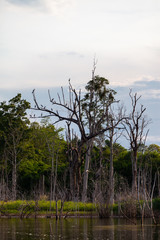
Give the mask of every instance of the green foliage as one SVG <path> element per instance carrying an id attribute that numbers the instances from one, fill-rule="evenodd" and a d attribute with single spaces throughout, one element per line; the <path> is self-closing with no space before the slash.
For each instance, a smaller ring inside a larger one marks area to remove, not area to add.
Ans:
<path id="1" fill-rule="evenodd" d="M 55 159 L 58 153 L 58 166 L 57 170 L 58 174 L 63 174 L 66 164 L 64 151 L 65 147 L 65 142 L 60 134 L 63 129 L 55 129 L 55 127 L 47 121 L 43 122 L 39 124 L 35 122 L 31 124 L 29 131 L 29 138 L 23 146 L 23 153 L 22 160 L 19 167 L 19 181 L 22 188 L 31 188 L 33 184 L 37 183 L 43 174 L 48 178 L 48 174 L 50 176 L 52 162 L 52 158 L 54 158 L 54 166 L 56 163 Z"/>
<path id="2" fill-rule="evenodd" d="M 153 200 L 153 209 L 155 210 L 159 210 L 160 212 L 160 198 L 156 198 L 154 199 Z"/>
<path id="3" fill-rule="evenodd" d="M 120 153 L 118 158 L 114 161 L 114 166 L 115 172 L 127 179 L 129 184 L 131 184 L 132 178 L 132 172 L 131 157 L 131 153 L 129 151 L 125 150 Z"/>
<path id="4" fill-rule="evenodd" d="M 30 107 L 30 103 L 25 100 L 21 100 L 21 94 L 16 94 L 18 95 L 10 100 L 9 100 L 8 104 L 5 102 L 1 102 L 0 105 L 0 143 L 1 149 L 4 153 L 7 147 L 10 150 L 5 152 L 11 152 L 11 148 L 13 151 L 13 145 L 17 147 L 19 147 L 21 142 L 22 142 L 27 130 L 27 125 L 29 124 L 29 120 L 26 116 L 26 110 Z"/>
<path id="5" fill-rule="evenodd" d="M 3 136 L 6 136 L 7 132 L 9 135 L 11 129 L 19 127 L 20 129 L 24 127 L 25 125 L 29 123 L 29 121 L 27 117 L 26 116 L 26 110 L 30 108 L 30 103 L 25 100 L 22 100 L 21 98 L 21 94 L 17 94 L 17 96 L 16 96 L 10 100 L 9 99 L 8 105 L 5 101 L 0 103 L 0 122 L 1 136 L 3 130 Z"/>
<path id="6" fill-rule="evenodd" d="M 115 91 L 109 88 L 108 89 L 109 81 L 105 78 L 101 77 L 97 75 L 93 79 L 88 82 L 85 88 L 88 92 L 88 93 L 86 93 L 84 98 L 87 100 L 91 97 L 89 93 L 92 93 L 94 92 L 95 96 L 99 102 L 100 104 L 100 102 L 105 100 L 113 102 L 112 101 L 114 100 L 114 96 L 116 93 Z"/>
<path id="7" fill-rule="evenodd" d="M 88 128 L 90 132 L 99 131 L 102 127 L 103 124 L 107 124 L 107 117 L 108 107 L 113 103 L 116 92 L 108 87 L 109 81 L 106 79 L 102 77 L 96 76 L 94 76 L 87 84 L 85 88 L 86 89 L 86 93 L 83 98 L 82 100 L 82 104 L 83 114 L 86 121 L 85 123 Z M 96 128 L 95 130 L 95 126 L 96 124 Z"/>
<path id="8" fill-rule="evenodd" d="M 95 204 L 90 203 L 74 202 L 65 202 L 64 205 L 63 211 L 66 212 L 87 212 L 96 211 L 96 207 Z M 27 203 L 34 208 L 35 206 L 35 201 L 26 201 L 19 200 L 15 201 L 9 201 L 5 203 L 1 201 L 0 203 L 0 207 L 3 203 L 3 210 L 9 212 L 7 213 L 11 213 L 13 212 L 18 213 L 23 205 L 26 205 Z M 50 201 L 39 200 L 38 203 L 39 212 L 48 212 L 50 209 Z M 56 209 L 56 203 L 57 202 L 53 201 L 51 203 L 51 211 L 55 213 Z M 60 210 L 61 206 L 61 201 L 59 200 L 57 204 L 58 204 L 58 210 Z"/>
<path id="9" fill-rule="evenodd" d="M 3 209 L 8 210 L 19 210 L 19 209 L 22 204 L 25 204 L 23 203 L 27 201 L 17 200 L 15 201 L 2 202 L 1 200 L 0 205 L 4 204 L 3 205 Z"/>
<path id="10" fill-rule="evenodd" d="M 64 211 L 70 211 L 68 210 L 73 211 L 87 211 L 87 212 L 91 211 L 95 211 L 96 209 L 95 205 L 91 203 L 74 202 L 65 202 L 64 207 Z"/>
<path id="11" fill-rule="evenodd" d="M 148 151 L 153 152 L 155 152 L 160 153 L 160 146 L 159 146 L 155 144 L 151 144 L 150 146 L 149 144 Z"/>

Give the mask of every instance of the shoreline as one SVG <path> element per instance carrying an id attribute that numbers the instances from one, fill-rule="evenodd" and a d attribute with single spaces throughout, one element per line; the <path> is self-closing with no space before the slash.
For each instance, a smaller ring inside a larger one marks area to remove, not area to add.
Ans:
<path id="1" fill-rule="evenodd" d="M 44 218 L 53 219 L 57 217 L 58 219 L 77 218 L 75 217 L 82 218 L 99 218 L 98 213 L 94 212 L 90 213 L 89 212 L 85 213 L 77 213 L 69 212 L 71 213 L 66 213 L 58 214 L 58 216 L 54 213 L 39 213 L 35 214 L 35 213 L 29 215 L 31 216 L 27 216 L 21 217 L 21 216 L 18 212 L 17 214 L 15 213 L 0 214 L 0 219 L 11 219 L 15 218 L 18 219 L 16 218 L 23 219 L 29 219 Z"/>

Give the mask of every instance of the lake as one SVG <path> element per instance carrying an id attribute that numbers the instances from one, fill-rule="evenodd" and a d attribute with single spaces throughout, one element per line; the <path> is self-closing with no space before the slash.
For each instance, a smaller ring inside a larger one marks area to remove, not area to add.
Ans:
<path id="1" fill-rule="evenodd" d="M 160 225 L 154 226 L 151 219 L 145 219 L 145 223 L 143 228 L 141 228 L 140 222 L 141 221 L 137 220 L 137 225 L 134 225 L 124 219 L 109 219 L 87 218 L 69 218 L 56 221 L 55 219 L 22 219 L 24 220 L 16 219 L 0 219 L 0 240 L 49 240 L 68 239 L 81 240 L 79 239 L 88 240 L 150 240 L 156 240 L 160 239 Z"/>

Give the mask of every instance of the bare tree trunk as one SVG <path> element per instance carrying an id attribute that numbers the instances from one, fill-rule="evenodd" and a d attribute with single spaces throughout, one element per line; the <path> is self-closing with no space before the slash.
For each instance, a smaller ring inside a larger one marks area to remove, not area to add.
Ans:
<path id="1" fill-rule="evenodd" d="M 70 183 L 70 191 L 73 199 L 74 197 L 75 192 L 74 181 L 74 176 L 73 178 L 74 174 L 73 167 L 73 163 L 72 156 L 70 156 L 69 163 L 69 169 Z"/>
<path id="2" fill-rule="evenodd" d="M 45 193 L 45 177 L 43 173 L 42 178 L 42 197 Z"/>
<path id="3" fill-rule="evenodd" d="M 157 172 L 158 176 L 158 197 L 160 197 L 160 175 L 159 171 Z"/>
<path id="4" fill-rule="evenodd" d="M 109 177 L 109 186 L 110 200 L 109 202 L 112 206 L 114 202 L 114 178 L 113 163 L 113 135 L 111 132 L 110 139 L 110 162 Z"/>
<path id="5" fill-rule="evenodd" d="M 16 160 L 16 156 L 15 158 L 12 171 L 12 199 L 15 200 L 16 200 L 17 194 L 17 169 Z"/>
<path id="6" fill-rule="evenodd" d="M 5 189 L 5 200 L 7 201 L 9 198 L 9 191 L 8 176 L 8 160 L 7 156 L 6 151 L 4 151 L 4 155 L 5 161 L 4 165 L 5 165 L 4 175 Z"/>
<path id="7" fill-rule="evenodd" d="M 53 190 L 53 199 L 55 199 L 56 188 L 57 182 L 57 174 L 58 160 L 58 153 L 57 151 L 56 158 L 56 165 L 54 177 Z"/>
<path id="8" fill-rule="evenodd" d="M 0 186 L 0 200 L 6 200 L 6 190 L 7 188 L 5 180 L 5 175 L 3 167 L 1 170 Z"/>
<path id="9" fill-rule="evenodd" d="M 51 210 L 51 202 L 53 199 L 53 183 L 54 169 L 54 153 L 52 156 L 51 169 L 51 174 L 50 179 L 51 177 L 50 190 L 50 212 Z"/>
<path id="10" fill-rule="evenodd" d="M 87 196 L 88 184 L 88 180 L 89 166 L 91 157 L 92 141 L 89 141 L 87 144 L 88 150 L 86 154 L 85 168 L 84 171 L 83 186 L 82 198 L 82 202 L 86 202 L 87 200 Z"/>
<path id="11" fill-rule="evenodd" d="M 102 173 L 102 156 L 103 152 L 102 148 L 102 144 L 100 142 L 99 146 L 100 150 L 100 163 L 99 170 L 100 174 L 99 172 L 100 176 L 100 178 L 99 176 L 100 180 L 98 186 L 96 183 L 97 187 L 99 187 L 99 191 L 102 192 L 102 185 L 103 181 L 102 176 L 103 178 Z"/>
<path id="12" fill-rule="evenodd" d="M 57 197 L 55 197 L 56 205 L 56 222 L 58 219 L 58 206 Z"/>
<path id="13" fill-rule="evenodd" d="M 71 132 L 70 125 L 72 123 L 67 122 L 67 125 L 68 129 L 66 133 L 67 142 L 68 146 L 68 152 L 69 170 L 70 187 L 70 191 L 72 200 L 75 200 L 76 193 L 79 197 L 79 168 L 80 170 L 79 161 L 79 155 L 80 150 L 78 147 L 78 143 L 76 137 L 76 136 L 73 131 L 73 128 Z M 73 141 L 74 139 L 74 143 Z"/>
<path id="14" fill-rule="evenodd" d="M 141 216 L 141 224 L 143 227 L 144 216 L 146 203 L 145 198 L 146 190 L 145 192 L 146 184 L 146 175 L 140 168 L 137 176 L 137 198 L 139 205 Z"/>
<path id="15" fill-rule="evenodd" d="M 132 161 L 133 165 L 132 170 L 132 192 L 133 196 L 137 199 L 137 151 L 132 151 L 134 152 L 130 154 L 132 154 L 131 158 L 132 156 Z"/>
<path id="16" fill-rule="evenodd" d="M 70 181 L 70 189 L 72 197 L 73 201 L 74 200 L 76 195 L 77 189 L 77 184 L 78 186 L 77 179 L 78 163 L 77 154 L 75 149 L 71 149 L 71 153 L 69 161 L 69 165 Z"/>

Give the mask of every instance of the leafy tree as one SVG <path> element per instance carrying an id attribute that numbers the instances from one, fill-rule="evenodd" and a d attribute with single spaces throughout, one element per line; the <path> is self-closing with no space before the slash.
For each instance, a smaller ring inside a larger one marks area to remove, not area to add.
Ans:
<path id="1" fill-rule="evenodd" d="M 160 146 L 159 146 L 155 144 L 151 144 L 150 146 L 149 144 L 148 151 L 154 151 L 158 153 L 160 153 Z"/>
<path id="2" fill-rule="evenodd" d="M 114 163 L 114 167 L 116 174 L 121 175 L 119 176 L 123 176 L 123 178 L 127 179 L 127 181 L 129 185 L 130 186 L 131 186 L 132 180 L 132 165 L 130 160 L 131 156 L 131 152 L 126 150 L 125 150 L 121 152 L 120 152 L 119 156 L 116 156 Z"/>
<path id="3" fill-rule="evenodd" d="M 33 122 L 30 127 L 30 135 L 25 145 L 24 143 L 22 152 L 23 154 L 21 164 L 19 169 L 20 183 L 22 179 L 27 183 L 28 181 L 28 191 L 33 190 L 34 185 L 34 191 L 36 195 L 43 195 L 49 191 L 51 199 L 55 198 L 55 191 L 57 186 L 57 182 L 58 174 L 62 175 L 61 174 L 65 168 L 64 165 L 66 166 L 66 157 L 64 153 L 65 143 L 61 135 L 60 136 L 61 129 L 55 129 L 55 127 L 47 121 L 42 121 L 39 125 L 37 122 Z M 22 189 L 24 186 L 22 184 Z"/>
<path id="4" fill-rule="evenodd" d="M 28 196 L 30 192 L 31 194 L 31 190 L 35 190 L 36 191 L 37 186 L 42 175 L 43 175 L 48 172 L 49 166 L 49 165 L 44 162 L 44 155 L 43 150 L 39 149 L 37 149 L 34 145 L 32 141 L 28 140 L 27 142 L 23 144 L 22 152 L 23 156 L 18 169 L 18 179 L 19 185 L 21 188 L 21 190 L 24 194 L 28 193 Z M 41 190 L 43 188 L 42 184 L 41 186 Z"/>

